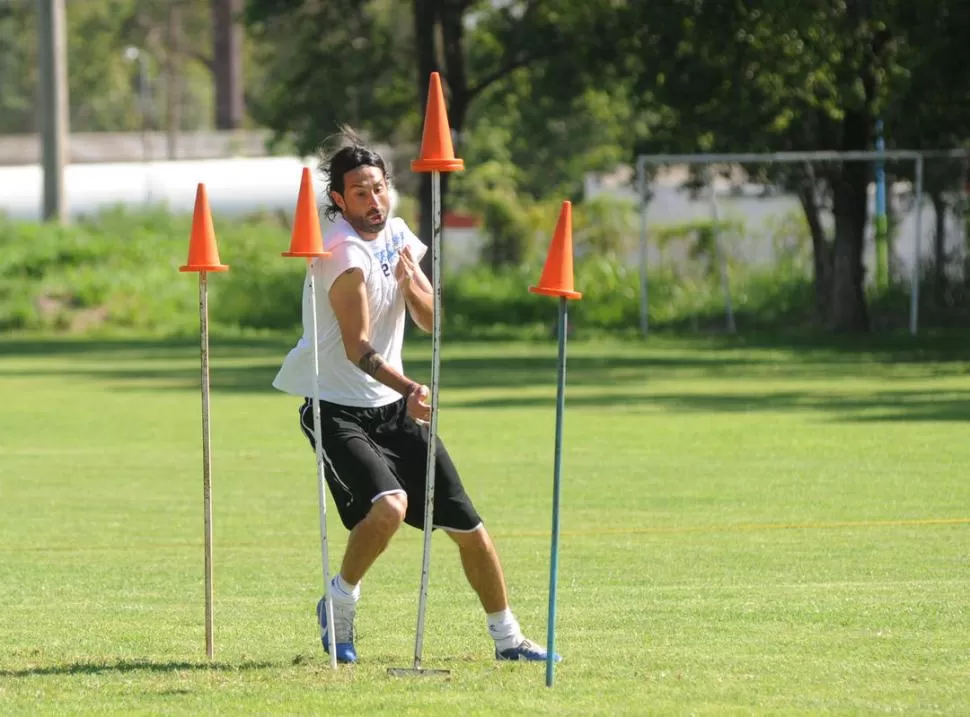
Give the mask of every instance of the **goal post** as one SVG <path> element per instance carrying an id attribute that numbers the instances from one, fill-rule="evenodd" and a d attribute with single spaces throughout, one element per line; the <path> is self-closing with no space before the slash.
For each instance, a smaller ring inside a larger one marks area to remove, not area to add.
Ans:
<path id="1" fill-rule="evenodd" d="M 760 165 L 765 166 L 803 163 L 890 162 L 912 162 L 915 224 L 913 259 L 911 269 L 909 331 L 916 336 L 918 324 L 924 162 L 924 157 L 947 158 L 967 158 L 970 154 L 968 150 L 943 150 L 935 151 L 892 150 L 888 151 L 860 151 L 842 152 L 832 151 L 753 153 L 660 154 L 638 156 L 636 164 L 636 189 L 639 201 L 639 315 L 641 332 L 645 337 L 649 331 L 648 240 L 649 236 L 648 209 L 651 197 L 651 180 L 649 174 L 661 166 L 694 169 L 705 166 L 705 183 L 711 181 L 708 198 L 712 223 L 714 253 L 724 298 L 726 329 L 732 333 L 735 329 L 735 321 L 723 242 L 719 235 L 721 215 L 716 184 L 710 180 L 712 169 L 716 166 Z"/>

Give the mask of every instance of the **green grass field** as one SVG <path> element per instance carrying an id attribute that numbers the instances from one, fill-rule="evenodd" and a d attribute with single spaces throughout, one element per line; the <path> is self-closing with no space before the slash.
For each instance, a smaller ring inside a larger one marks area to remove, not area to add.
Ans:
<path id="1" fill-rule="evenodd" d="M 475 596 L 463 581 L 456 552 L 445 536 L 434 536 L 424 664 L 452 670 L 451 681 L 388 678 L 386 668 L 411 664 L 423 537 L 418 530 L 402 532 L 365 580 L 358 617 L 360 665 L 331 672 L 312 616 L 321 582 L 315 460 L 297 426 L 297 403 L 269 387 L 289 339 L 213 339 L 211 348 L 216 660 L 210 666 L 204 652 L 203 526 L 198 348 L 193 342 L 0 338 L 0 714 L 697 714 L 969 714 L 970 701 L 970 341 L 951 337 L 821 347 L 721 340 L 571 343 L 568 364 L 557 643 L 563 655 L 552 690 L 544 686 L 544 665 L 496 664 Z M 555 401 L 555 344 L 444 344 L 440 429 L 503 556 L 513 607 L 533 639 L 545 641 Z M 414 344 L 407 359 L 416 376 L 428 362 L 428 344 Z M 331 509 L 333 560 L 342 552 L 345 534 Z"/>

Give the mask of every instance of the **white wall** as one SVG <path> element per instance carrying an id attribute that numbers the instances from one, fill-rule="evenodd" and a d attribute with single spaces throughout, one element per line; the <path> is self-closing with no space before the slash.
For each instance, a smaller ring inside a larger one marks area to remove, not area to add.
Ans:
<path id="1" fill-rule="evenodd" d="M 268 157 L 146 163 L 69 164 L 65 172 L 65 191 L 68 214 L 73 217 L 92 214 L 103 208 L 118 204 L 133 208 L 162 202 L 173 212 L 190 213 L 193 209 L 198 182 L 205 183 L 213 214 L 232 215 L 247 214 L 261 209 L 293 211 L 299 191 L 303 166 L 314 168 L 314 189 L 321 198 L 327 184 L 325 176 L 317 171 L 313 160 L 294 157 Z M 13 167 L 0 167 L 0 211 L 15 219 L 40 220 L 42 204 L 42 172 L 39 164 Z M 396 206 L 397 194 L 392 190 L 392 204 Z"/>

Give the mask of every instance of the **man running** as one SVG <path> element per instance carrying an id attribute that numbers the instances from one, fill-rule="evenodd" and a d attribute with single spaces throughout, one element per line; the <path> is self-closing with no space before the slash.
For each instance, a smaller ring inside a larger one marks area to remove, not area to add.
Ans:
<path id="1" fill-rule="evenodd" d="M 324 235 L 324 246 L 333 256 L 312 263 L 316 286 L 324 290 L 317 295 L 320 409 L 325 476 L 343 525 L 351 532 L 339 572 L 330 580 L 337 660 L 348 663 L 356 662 L 354 620 L 362 579 L 402 524 L 423 529 L 430 389 L 407 377 L 402 366 L 402 346 L 406 313 L 426 332 L 432 329 L 434 307 L 431 284 L 418 265 L 427 249 L 401 218 L 390 218 L 389 175 L 382 156 L 355 141 L 333 153 L 325 169 L 329 179 L 327 215 L 333 222 Z M 547 660 L 546 649 L 525 637 L 509 606 L 505 581 L 497 552 L 441 440 L 436 445 L 434 527 L 442 529 L 457 545 L 465 575 L 480 599 L 498 660 Z M 314 394 L 311 297 L 308 281 L 303 290 L 303 337 L 287 356 L 273 384 L 280 391 L 304 398 L 299 411 L 301 428 L 314 449 L 312 398 Z M 326 614 L 322 597 L 316 609 L 323 632 L 323 649 L 328 650 Z"/>

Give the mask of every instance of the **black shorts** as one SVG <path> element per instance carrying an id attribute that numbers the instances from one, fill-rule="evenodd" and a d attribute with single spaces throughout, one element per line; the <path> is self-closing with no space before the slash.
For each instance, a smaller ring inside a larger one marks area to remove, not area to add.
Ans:
<path id="1" fill-rule="evenodd" d="M 406 415 L 405 400 L 401 400 L 379 408 L 358 408 L 320 401 L 322 447 L 324 456 L 324 474 L 343 524 L 349 531 L 365 517 L 374 502 L 384 495 L 404 490 L 408 500 L 405 523 L 423 530 L 429 430 Z M 432 519 L 434 527 L 463 532 L 475 530 L 482 522 L 465 491 L 457 471 L 439 437 L 436 442 L 435 493 Z M 312 401 L 307 397 L 299 411 L 301 428 L 315 450 Z"/>

